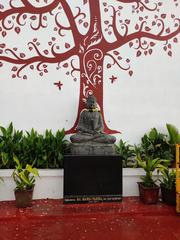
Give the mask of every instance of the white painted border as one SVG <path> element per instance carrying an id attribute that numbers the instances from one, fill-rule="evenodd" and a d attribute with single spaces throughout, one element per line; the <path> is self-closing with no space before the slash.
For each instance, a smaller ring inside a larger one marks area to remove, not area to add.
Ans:
<path id="1" fill-rule="evenodd" d="M 35 187 L 34 192 L 33 199 L 44 199 L 48 198 L 55 199 L 63 198 L 63 170 L 61 169 L 39 169 L 39 173 L 40 177 L 38 178 L 37 178 Z M 137 168 L 124 168 L 123 171 L 123 196 L 138 196 L 139 194 L 138 189 L 137 182 L 140 181 L 140 176 L 144 175 L 144 173 L 143 169 Z M 0 176 L 4 178 L 4 183 L 0 184 L 0 201 L 7 200 L 14 200 L 14 194 L 13 189 L 15 188 L 15 184 L 11 176 L 12 176 L 13 169 L 9 169 L 5 170 L 0 170 Z M 158 173 L 155 173 L 155 178 L 157 174 Z"/>

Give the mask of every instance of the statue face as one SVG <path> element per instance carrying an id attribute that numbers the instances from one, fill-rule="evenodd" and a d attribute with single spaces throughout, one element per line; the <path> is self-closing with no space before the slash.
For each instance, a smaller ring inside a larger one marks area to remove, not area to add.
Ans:
<path id="1" fill-rule="evenodd" d="M 87 107 L 88 109 L 92 109 L 97 108 L 97 105 L 95 97 L 88 97 L 87 102 Z"/>

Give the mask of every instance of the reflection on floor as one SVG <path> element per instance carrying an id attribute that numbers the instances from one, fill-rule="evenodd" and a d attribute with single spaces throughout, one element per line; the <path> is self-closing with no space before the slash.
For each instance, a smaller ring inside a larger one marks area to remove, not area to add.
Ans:
<path id="1" fill-rule="evenodd" d="M 84 204 L 64 205 L 62 200 L 34 200 L 32 208 L 22 209 L 17 209 L 13 201 L 0 202 L 0 240 L 75 240 L 120 240 L 118 239 L 127 240 L 180 240 L 180 215 L 176 214 L 174 206 L 170 206 L 160 203 L 156 205 L 145 205 L 139 201 L 138 197 L 130 197 L 128 198 L 123 198 L 123 201 L 119 203 L 102 203 Z"/>

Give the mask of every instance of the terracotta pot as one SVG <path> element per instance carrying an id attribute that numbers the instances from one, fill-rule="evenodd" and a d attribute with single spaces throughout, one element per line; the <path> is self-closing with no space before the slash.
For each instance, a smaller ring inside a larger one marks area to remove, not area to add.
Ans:
<path id="1" fill-rule="evenodd" d="M 176 189 L 175 187 L 171 189 L 168 189 L 166 188 L 162 185 L 160 185 L 161 189 L 161 193 L 163 202 L 164 202 L 170 205 L 176 205 Z"/>
<path id="2" fill-rule="evenodd" d="M 31 207 L 32 205 L 32 200 L 33 192 L 34 188 L 26 190 L 15 190 L 14 193 L 15 191 L 16 206 L 19 208 Z"/>
<path id="3" fill-rule="evenodd" d="M 159 198 L 159 191 L 160 187 L 156 185 L 153 186 L 155 187 L 145 187 L 142 182 L 138 182 L 139 189 L 140 199 L 143 203 L 148 204 L 156 204 L 158 202 Z"/>

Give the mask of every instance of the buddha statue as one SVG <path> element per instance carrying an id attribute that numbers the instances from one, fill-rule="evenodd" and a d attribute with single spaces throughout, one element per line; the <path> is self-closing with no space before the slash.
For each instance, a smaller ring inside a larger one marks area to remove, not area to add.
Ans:
<path id="1" fill-rule="evenodd" d="M 72 143 L 87 143 L 87 142 L 112 144 L 116 141 L 115 137 L 104 133 L 103 130 L 104 129 L 102 115 L 99 109 L 98 110 L 96 99 L 94 95 L 90 95 L 87 99 L 86 106 L 88 107 L 82 111 L 80 115 L 80 119 L 77 128 L 77 133 L 71 136 L 70 138 Z"/>

